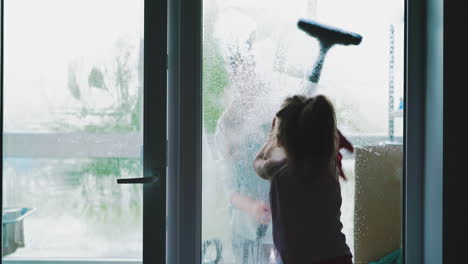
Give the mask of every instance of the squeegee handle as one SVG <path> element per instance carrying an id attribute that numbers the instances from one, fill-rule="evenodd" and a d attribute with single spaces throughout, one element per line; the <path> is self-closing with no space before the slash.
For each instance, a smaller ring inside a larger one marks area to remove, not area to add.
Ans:
<path id="1" fill-rule="evenodd" d="M 332 46 L 332 44 L 329 44 L 322 42 L 320 44 L 320 51 L 317 59 L 313 66 L 312 71 L 308 78 L 309 81 L 314 83 L 318 83 L 320 78 L 325 58 L 327 54 L 327 53 Z"/>

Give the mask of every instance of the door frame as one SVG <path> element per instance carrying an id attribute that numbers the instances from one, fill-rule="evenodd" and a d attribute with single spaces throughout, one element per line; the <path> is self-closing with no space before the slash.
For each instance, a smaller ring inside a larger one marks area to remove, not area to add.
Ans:
<path id="1" fill-rule="evenodd" d="M 168 15 L 167 8 L 167 0 L 144 0 L 144 63 L 143 78 L 144 82 L 143 89 L 143 170 L 143 177 L 158 176 L 158 182 L 143 185 L 143 264 L 166 263 L 166 212 L 167 144 L 167 19 Z"/>
<path id="2" fill-rule="evenodd" d="M 201 146 L 202 130 L 202 30 L 202 0 L 169 0 L 169 16 L 168 31 L 169 35 L 168 56 L 168 85 L 168 184 L 168 230 L 168 254 L 167 263 L 175 264 L 201 263 L 201 228 L 202 150 Z"/>
<path id="3" fill-rule="evenodd" d="M 403 253 L 405 263 L 425 264 L 442 263 L 443 259 L 443 180 L 444 176 L 443 167 L 444 154 L 443 123 L 444 108 L 443 103 L 443 66 L 444 56 L 443 45 L 444 15 L 443 1 L 433 0 L 406 0 L 405 16 L 406 20 L 405 47 L 405 149 L 404 156 L 405 166 L 403 192 Z"/>
<path id="4" fill-rule="evenodd" d="M 443 177 L 442 166 L 443 155 L 442 120 L 443 107 L 440 92 L 443 88 L 441 83 L 443 72 L 441 66 L 437 64 L 443 53 L 439 32 L 433 32 L 435 25 L 439 31 L 443 25 L 443 9 L 437 0 L 405 0 L 405 82 L 404 167 L 404 180 L 402 188 L 403 202 L 402 229 L 403 258 L 405 263 L 427 263 L 429 255 L 436 256 L 431 260 L 438 264 L 442 254 L 442 184 L 438 185 Z M 169 111 L 170 135 L 178 139 L 169 143 L 169 157 L 178 161 L 169 162 L 169 171 L 173 182 L 169 182 L 169 203 L 177 208 L 169 212 L 170 219 L 177 219 L 176 223 L 169 223 L 169 247 L 174 251 L 168 255 L 170 263 L 200 263 L 201 225 L 201 156 L 202 130 L 201 95 L 202 17 L 203 9 L 202 0 L 174 0 L 169 2 L 169 95 L 170 107 Z M 423 235 L 429 230 L 435 233 L 432 241 Z M 436 83 L 428 83 L 435 79 Z M 179 117 L 174 120 L 172 115 Z"/>

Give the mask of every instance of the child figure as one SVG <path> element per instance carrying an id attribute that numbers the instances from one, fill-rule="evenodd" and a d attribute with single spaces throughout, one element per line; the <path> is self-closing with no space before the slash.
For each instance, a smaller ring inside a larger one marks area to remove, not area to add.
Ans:
<path id="1" fill-rule="evenodd" d="M 340 220 L 340 209 L 342 201 L 339 180 L 339 170 L 337 161 L 339 138 L 336 126 L 336 121 L 334 109 L 330 101 L 324 96 L 319 95 L 314 97 L 296 96 L 290 97 L 285 100 L 281 110 L 276 114 L 268 140 L 254 160 L 254 168 L 257 175 L 270 181 L 270 200 L 273 228 L 273 240 L 283 264 L 315 263 L 322 264 L 352 264 L 352 255 L 342 232 L 343 225 Z"/>

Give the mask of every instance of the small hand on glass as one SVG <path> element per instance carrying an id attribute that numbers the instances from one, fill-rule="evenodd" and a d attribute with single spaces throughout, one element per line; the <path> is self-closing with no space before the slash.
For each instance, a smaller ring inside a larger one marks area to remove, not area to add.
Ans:
<path id="1" fill-rule="evenodd" d="M 271 222 L 271 213 L 270 206 L 264 201 L 259 200 L 255 200 L 252 204 L 251 210 L 251 214 L 258 223 L 263 224 L 267 224 Z"/>

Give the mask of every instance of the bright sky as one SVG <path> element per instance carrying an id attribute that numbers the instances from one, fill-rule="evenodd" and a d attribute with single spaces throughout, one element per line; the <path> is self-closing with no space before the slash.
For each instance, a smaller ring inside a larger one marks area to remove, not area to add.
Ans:
<path id="1" fill-rule="evenodd" d="M 5 0 L 5 7 L 5 108 L 6 131 L 30 129 L 35 127 L 40 120 L 51 119 L 52 113 L 76 104 L 75 100 L 71 98 L 67 88 L 68 64 L 73 60 L 79 59 L 88 66 L 101 63 L 109 57 L 117 39 L 121 37 L 130 37 L 137 41 L 142 34 L 143 25 L 142 20 L 143 16 L 142 1 L 134 0 L 40 0 Z M 96 99 L 103 99 L 101 95 L 95 94 Z"/>

